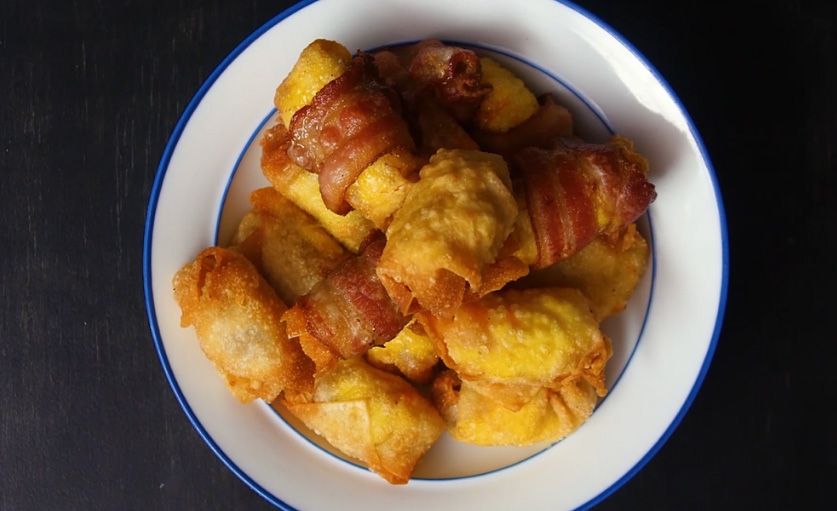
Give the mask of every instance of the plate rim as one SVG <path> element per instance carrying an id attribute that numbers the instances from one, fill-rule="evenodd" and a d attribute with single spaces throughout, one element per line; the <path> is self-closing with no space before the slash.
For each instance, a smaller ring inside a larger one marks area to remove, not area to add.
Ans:
<path id="1" fill-rule="evenodd" d="M 237 465 L 215 442 L 195 415 L 178 384 L 168 360 L 157 321 L 152 287 L 151 250 L 157 203 L 171 158 L 186 125 L 205 95 L 232 62 L 257 39 L 280 22 L 319 0 L 301 0 L 280 12 L 251 33 L 223 59 L 201 85 L 189 102 L 172 130 L 157 168 L 148 201 L 145 219 L 142 260 L 144 299 L 153 342 L 165 376 L 188 420 L 211 450 L 227 468 L 251 489 L 271 504 L 283 510 L 292 511 L 296 509 L 262 487 Z M 721 247 L 721 280 L 714 326 L 706 354 L 691 389 L 677 414 L 657 440 L 637 462 L 620 477 L 597 495 L 580 505 L 577 509 L 589 509 L 606 499 L 630 480 L 655 456 L 677 428 L 689 410 L 706 377 L 717 347 L 726 309 L 729 280 L 729 249 L 727 220 L 721 191 L 715 170 L 702 138 L 686 108 L 665 78 L 638 49 L 610 25 L 588 10 L 568 0 L 553 0 L 585 17 L 616 40 L 645 67 L 671 98 L 686 122 L 690 134 L 694 139 L 712 184 L 718 216 Z"/>

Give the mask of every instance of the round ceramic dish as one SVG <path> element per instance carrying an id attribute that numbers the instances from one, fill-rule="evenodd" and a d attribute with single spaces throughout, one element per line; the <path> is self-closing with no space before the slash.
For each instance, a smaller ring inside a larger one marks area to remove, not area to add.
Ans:
<path id="1" fill-rule="evenodd" d="M 711 165 L 692 122 L 667 84 L 634 48 L 600 20 L 572 4 L 543 0 L 523 2 L 426 0 L 422 1 L 321 0 L 296 5 L 255 32 L 224 60 L 197 93 L 176 126 L 161 161 L 149 203 L 144 250 L 145 291 L 150 324 L 163 369 L 190 421 L 218 457 L 249 486 L 279 508 L 376 510 L 400 506 L 435 509 L 569 509 L 592 506 L 619 487 L 646 463 L 674 430 L 693 399 L 708 367 L 721 325 L 727 282 L 727 239 L 720 195 Z M 581 428 L 560 443 L 522 448 L 482 448 L 466 446 L 444 437 L 416 469 L 415 479 L 405 486 L 392 486 L 370 472 L 330 451 L 293 421 L 261 402 L 242 406 L 230 395 L 198 346 L 193 329 L 179 328 L 180 312 L 171 294 L 171 277 L 205 246 L 226 243 L 246 209 L 249 192 L 267 184 L 259 171 L 258 134 L 271 123 L 273 90 L 289 71 L 303 47 L 316 38 L 338 40 L 351 49 L 380 47 L 430 37 L 466 44 L 514 69 L 537 92 L 551 92 L 574 113 L 582 137 L 601 142 L 613 131 L 629 137 L 649 160 L 658 196 L 640 225 L 653 248 L 651 266 L 626 310 L 602 326 L 614 342 L 614 356 L 608 367 L 609 394 Z"/>

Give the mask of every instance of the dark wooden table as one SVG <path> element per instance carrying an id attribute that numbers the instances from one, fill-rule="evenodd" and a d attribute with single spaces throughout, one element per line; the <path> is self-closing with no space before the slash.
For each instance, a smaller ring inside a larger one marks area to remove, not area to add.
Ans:
<path id="1" fill-rule="evenodd" d="M 192 429 L 165 380 L 153 348 L 144 310 L 141 270 L 144 215 L 154 173 L 171 129 L 193 94 L 219 61 L 252 31 L 289 4 L 275 1 L 5 1 L 0 4 L 0 409 L 0 510 L 267 509 L 271 507 L 225 468 Z M 687 6 L 667 1 L 645 1 L 622 5 L 593 0 L 580 2 L 616 28 L 654 63 L 675 89 L 700 129 L 718 173 L 728 213 L 732 270 L 726 322 L 708 379 L 679 429 L 644 470 L 597 509 L 833 509 L 830 494 L 837 479 L 837 379 L 834 372 L 837 261 L 837 3 L 787 1 L 711 8 L 704 3 Z"/>

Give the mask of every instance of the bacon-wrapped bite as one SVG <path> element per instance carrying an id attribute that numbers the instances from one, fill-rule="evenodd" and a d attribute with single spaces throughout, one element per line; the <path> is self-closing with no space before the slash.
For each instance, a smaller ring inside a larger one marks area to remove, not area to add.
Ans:
<path id="1" fill-rule="evenodd" d="M 272 401 L 284 390 L 309 391 L 312 385 L 313 364 L 303 353 L 297 343 L 288 339 L 281 317 L 286 308 L 270 286 L 259 274 L 256 268 L 241 254 L 235 251 L 217 247 L 203 250 L 195 260 L 178 271 L 173 280 L 175 297 L 182 311 L 181 326 L 195 326 L 202 350 L 213 363 L 236 398 L 245 403 L 257 398 Z"/>
<path id="2" fill-rule="evenodd" d="M 453 371 L 446 371 L 434 380 L 432 391 L 434 402 L 448 425 L 448 430 L 454 438 L 467 443 L 490 446 L 523 446 L 543 442 L 554 442 L 568 435 L 576 429 L 591 415 L 597 400 L 596 390 L 583 379 L 574 379 L 563 382 L 557 390 L 539 388 L 532 398 L 516 410 L 511 410 L 491 397 L 474 390 L 472 383 L 460 380 Z"/>
<path id="3" fill-rule="evenodd" d="M 486 129 L 477 129 L 473 131 L 473 136 L 484 150 L 500 154 L 509 159 L 522 149 L 529 147 L 549 148 L 559 137 L 570 137 L 573 133 L 573 121 L 570 112 L 564 107 L 557 104 L 551 95 L 545 94 L 539 98 L 539 105 L 536 111 L 524 121 L 503 132 L 490 131 Z"/>
<path id="4" fill-rule="evenodd" d="M 354 253 L 360 252 L 371 239 L 376 230 L 372 223 L 357 212 L 351 212 L 346 215 L 338 215 L 327 208 L 320 195 L 317 176 L 291 162 L 287 154 L 290 139 L 287 131 L 280 121 L 264 134 L 261 142 L 262 150 L 261 167 L 265 176 L 278 192 L 314 218 L 347 249 Z"/>
<path id="5" fill-rule="evenodd" d="M 351 209 L 345 198 L 347 189 L 367 167 L 379 157 L 398 148 L 414 150 L 414 144 L 406 124 L 399 113 L 399 100 L 396 93 L 380 81 L 370 55 L 361 53 L 354 57 L 347 71 L 323 87 L 308 104 L 295 113 L 289 127 L 291 138 L 288 154 L 295 163 L 318 174 L 321 194 L 327 207 L 336 213 L 345 214 Z"/>
<path id="6" fill-rule="evenodd" d="M 506 164 L 499 156 L 475 151 L 453 150 L 440 150 L 420 172 L 421 178 L 411 189 L 401 208 L 396 213 L 387 231 L 387 242 L 377 270 L 381 281 L 404 314 L 415 309 L 414 301 L 434 314 L 448 316 L 463 302 L 466 291 L 478 296 L 498 287 L 501 275 L 507 281 L 525 274 L 528 270 L 523 264 L 506 266 L 503 260 L 501 271 L 495 273 L 499 251 L 513 227 L 517 214 L 517 206 L 511 192 Z"/>
<path id="7" fill-rule="evenodd" d="M 506 290 L 488 295 L 478 301 L 462 305 L 450 319 L 438 318 L 426 313 L 419 313 L 418 318 L 433 341 L 437 352 L 448 367 L 456 371 L 460 378 L 473 383 L 474 388 L 494 397 L 510 409 L 518 409 L 537 393 L 541 387 L 559 388 L 565 380 L 582 378 L 594 387 L 601 396 L 606 393 L 604 367 L 611 354 L 609 341 L 600 331 L 596 320 L 590 311 L 588 301 L 579 291 L 572 289 L 545 288 L 522 290 Z"/>
<path id="8" fill-rule="evenodd" d="M 407 482 L 416 464 L 432 446 L 444 430 L 444 422 L 431 403 L 400 377 L 371 367 L 359 358 L 343 361 L 317 379 L 313 395 L 284 393 L 282 404 L 307 426 L 345 454 L 359 460 L 392 484 L 403 484 Z"/>
<path id="9" fill-rule="evenodd" d="M 411 79 L 407 69 L 417 50 L 425 43 L 420 43 L 414 46 L 394 51 L 388 50 L 377 51 L 374 55 L 375 64 L 382 79 L 396 90 L 406 99 L 404 117 L 409 122 L 421 155 L 429 157 L 439 149 L 460 149 L 479 150 L 479 147 L 455 117 L 441 104 L 428 85 Z"/>
<path id="10" fill-rule="evenodd" d="M 636 228 L 636 224 L 632 224 L 612 237 L 600 236 L 577 253 L 546 268 L 534 271 L 513 284 L 519 288 L 542 287 L 570 287 L 578 289 L 588 297 L 595 317 L 600 321 L 623 310 L 648 266 L 649 254 L 648 244 Z"/>
<path id="11" fill-rule="evenodd" d="M 405 376 L 409 380 L 416 383 L 428 383 L 439 360 L 432 342 L 418 322 L 413 320 L 393 339 L 386 342 L 383 346 L 371 348 L 366 355 L 367 361 L 374 366 L 391 372 L 395 371 Z"/>
<path id="12" fill-rule="evenodd" d="M 417 89 L 407 94 L 429 94 L 461 122 L 470 119 L 482 100 L 491 90 L 489 85 L 483 83 L 479 57 L 473 51 L 455 46 L 448 46 L 437 40 L 426 40 L 419 43 L 409 50 L 411 57 L 408 70 L 411 81 L 410 88 Z"/>
<path id="13" fill-rule="evenodd" d="M 318 372 L 322 371 L 323 363 L 327 366 L 334 364 L 322 351 L 323 347 L 336 357 L 347 358 L 364 354 L 371 346 L 383 344 L 397 335 L 408 321 L 398 310 L 382 285 L 376 273 L 376 268 L 383 246 L 383 239 L 369 245 L 362 254 L 347 260 L 339 266 L 294 305 L 285 315 L 289 335 L 299 337 L 304 350 L 308 353 L 312 344 L 320 344 L 316 355 L 311 357 L 318 363 Z"/>
<path id="14" fill-rule="evenodd" d="M 358 252 L 358 242 L 364 239 L 362 234 L 363 227 L 369 227 L 369 223 L 380 229 L 384 229 L 395 210 L 401 205 L 412 176 L 423 162 L 411 153 L 408 147 L 395 147 L 370 164 L 349 187 L 346 192 L 346 202 L 357 211 L 345 214 L 346 220 L 328 209 L 323 202 L 317 175 L 303 170 L 286 156 L 290 145 L 290 135 L 286 133 L 280 134 L 275 127 L 270 134 L 276 142 L 272 146 L 278 151 L 281 142 L 281 166 L 274 163 L 272 183 L 284 184 L 281 192 L 286 195 L 293 193 L 295 202 L 305 202 L 304 209 L 322 222 L 327 229 L 353 251 Z M 352 60 L 347 49 L 334 41 L 317 40 L 303 51 L 290 74 L 277 89 L 275 102 L 283 120 L 282 125 L 289 126 L 295 113 L 311 103 L 318 92 L 331 82 L 346 73 Z"/>
<path id="15" fill-rule="evenodd" d="M 647 180 L 647 161 L 633 150 L 633 144 L 626 139 L 615 135 L 608 144 L 590 144 L 571 139 L 560 139 L 553 149 L 528 148 L 517 153 L 514 159 L 524 185 L 526 201 L 538 250 L 537 268 L 544 268 L 579 251 L 601 234 L 612 236 L 641 216 L 656 196 L 654 185 Z"/>
<path id="16" fill-rule="evenodd" d="M 292 304 L 301 296 L 309 292 L 312 287 L 349 256 L 348 252 L 314 219 L 272 188 L 263 188 L 253 192 L 250 198 L 253 209 L 242 219 L 232 243 L 257 266 L 286 304 Z"/>

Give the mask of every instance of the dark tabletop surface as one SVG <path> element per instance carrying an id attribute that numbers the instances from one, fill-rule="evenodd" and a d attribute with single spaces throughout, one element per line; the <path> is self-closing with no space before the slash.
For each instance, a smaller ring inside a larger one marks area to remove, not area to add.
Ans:
<path id="1" fill-rule="evenodd" d="M 189 424 L 162 373 L 146 322 L 141 269 L 144 216 L 156 167 L 173 126 L 194 93 L 216 65 L 245 37 L 289 4 L 275 1 L 85 1 L 7 0 L 0 3 L 0 401 L 0 510 L 270 509 L 269 505 L 224 467 Z M 705 3 L 581 1 L 582 5 L 616 28 L 655 64 L 679 95 L 700 130 L 717 171 L 729 219 L 731 277 L 725 326 L 704 386 L 678 429 L 648 466 L 596 509 L 834 509 L 829 497 L 837 478 L 837 379 L 834 372 L 837 269 L 837 3 L 788 1 L 709 8 Z"/>

